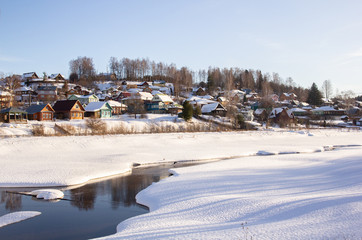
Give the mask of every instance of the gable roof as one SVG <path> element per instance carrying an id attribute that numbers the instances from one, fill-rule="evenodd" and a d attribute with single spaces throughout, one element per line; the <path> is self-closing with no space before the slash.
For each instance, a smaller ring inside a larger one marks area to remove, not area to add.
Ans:
<path id="1" fill-rule="evenodd" d="M 174 102 L 170 97 L 169 95 L 163 94 L 156 94 L 153 99 L 153 101 L 155 101 L 157 97 L 158 97 L 161 102 Z"/>
<path id="2" fill-rule="evenodd" d="M 74 106 L 78 102 L 81 109 L 81 111 L 85 111 L 83 107 L 78 100 L 60 100 L 56 102 L 53 107 L 54 111 L 70 111 Z"/>
<path id="3" fill-rule="evenodd" d="M 202 105 L 201 112 L 204 113 L 210 113 L 215 110 L 221 110 L 226 111 L 226 110 L 220 103 L 216 102 L 208 104 L 207 104 L 203 106 Z"/>
<path id="4" fill-rule="evenodd" d="M 29 114 L 34 114 L 38 112 L 40 112 L 48 105 L 49 105 L 49 106 L 53 112 L 55 110 L 48 104 L 39 104 L 41 105 L 32 105 L 27 108 L 26 111 Z"/>
<path id="5" fill-rule="evenodd" d="M 107 108 L 111 110 L 112 110 L 112 108 L 109 104 L 109 103 L 101 101 L 99 102 L 91 102 L 85 107 L 85 111 L 90 112 L 98 111 L 98 110 Z"/>

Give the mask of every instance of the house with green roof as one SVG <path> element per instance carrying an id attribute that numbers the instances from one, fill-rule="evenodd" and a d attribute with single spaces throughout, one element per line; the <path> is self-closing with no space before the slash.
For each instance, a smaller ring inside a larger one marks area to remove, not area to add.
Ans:
<path id="1" fill-rule="evenodd" d="M 9 107 L 11 108 L 2 109 L 0 112 L 0 122 L 11 123 L 27 123 L 27 112 L 20 109 L 13 107 Z"/>

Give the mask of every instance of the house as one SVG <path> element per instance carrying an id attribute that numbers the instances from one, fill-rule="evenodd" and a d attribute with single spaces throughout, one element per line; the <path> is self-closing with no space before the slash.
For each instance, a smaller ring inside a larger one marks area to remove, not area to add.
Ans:
<path id="1" fill-rule="evenodd" d="M 279 96 L 279 101 L 288 101 L 295 100 L 297 99 L 297 95 L 293 93 L 282 93 L 280 97 Z"/>
<path id="2" fill-rule="evenodd" d="M 258 108 L 254 111 L 254 115 L 258 121 L 267 121 L 268 117 L 268 114 L 265 108 Z"/>
<path id="3" fill-rule="evenodd" d="M 165 104 L 166 105 L 168 105 L 174 103 L 174 102 L 170 97 L 169 95 L 163 94 L 157 94 L 155 95 L 154 95 L 151 101 L 154 102 L 161 102 Z"/>
<path id="4" fill-rule="evenodd" d="M 311 110 L 313 118 L 317 119 L 332 120 L 340 120 L 340 117 L 347 114 L 345 110 L 337 110 L 335 109 L 331 106 L 323 106 L 315 109 L 313 109 Z"/>
<path id="5" fill-rule="evenodd" d="M 67 119 L 71 120 L 76 119 L 84 119 L 84 114 L 85 110 L 81 103 L 77 100 L 62 100 L 56 102 L 53 107 L 55 113 L 54 115 L 56 119 Z"/>
<path id="6" fill-rule="evenodd" d="M 290 124 L 294 122 L 294 116 L 292 112 L 286 108 L 274 108 L 271 112 L 269 116 L 269 119 L 271 119 L 275 122 L 274 123 L 280 124 L 282 126 L 284 126 Z"/>
<path id="7" fill-rule="evenodd" d="M 117 101 L 112 100 L 108 100 L 107 102 L 112 108 L 112 115 L 119 115 L 124 113 L 127 112 L 127 107 L 128 109 L 127 105 L 124 104 Z"/>
<path id="8" fill-rule="evenodd" d="M 140 84 L 137 84 L 138 88 L 143 89 L 148 88 L 150 86 L 148 82 L 145 81 Z"/>
<path id="9" fill-rule="evenodd" d="M 31 88 L 27 87 L 21 87 L 14 90 L 15 95 L 14 99 L 18 102 L 25 103 L 30 103 L 36 101 L 37 101 L 37 96 L 36 92 L 34 92 Z"/>
<path id="10" fill-rule="evenodd" d="M 9 108 L 11 104 L 11 97 L 12 97 L 11 93 L 6 91 L 1 91 L 0 89 L 0 109 L 7 108 Z"/>
<path id="11" fill-rule="evenodd" d="M 1 122 L 10 123 L 27 123 L 27 112 L 24 111 L 14 107 L 9 107 L 11 108 L 2 109 L 0 112 L 0 120 Z"/>
<path id="12" fill-rule="evenodd" d="M 94 94 L 86 95 L 76 95 L 74 94 L 70 96 L 69 95 L 68 100 L 78 100 L 81 104 L 85 106 L 86 105 L 87 105 L 91 102 L 99 102 L 99 98 Z"/>
<path id="13" fill-rule="evenodd" d="M 201 110 L 202 114 L 209 115 L 214 115 L 225 116 L 227 111 L 219 102 L 216 102 L 212 103 L 202 106 Z"/>
<path id="14" fill-rule="evenodd" d="M 47 102 L 53 102 L 57 100 L 57 87 L 55 86 L 39 86 L 36 91 L 38 95 L 38 101 Z"/>
<path id="15" fill-rule="evenodd" d="M 204 88 L 200 87 L 195 89 L 194 90 L 194 95 L 198 96 L 202 96 L 206 95 L 206 92 Z"/>
<path id="16" fill-rule="evenodd" d="M 51 74 L 49 77 L 49 78 L 57 80 L 63 80 L 64 82 L 65 78 L 62 74 L 58 73 L 55 74 Z"/>
<path id="17" fill-rule="evenodd" d="M 48 104 L 34 105 L 29 106 L 26 110 L 28 117 L 29 120 L 36 120 L 40 121 L 49 120 L 53 120 L 54 114 L 54 110 L 49 103 Z"/>
<path id="18" fill-rule="evenodd" d="M 111 118 L 112 114 L 112 107 L 106 102 L 90 102 L 85 108 L 85 117 L 104 118 Z"/>
<path id="19" fill-rule="evenodd" d="M 23 73 L 22 78 L 22 80 L 26 82 L 33 79 L 39 79 L 38 75 L 34 72 L 29 72 L 27 73 Z"/>

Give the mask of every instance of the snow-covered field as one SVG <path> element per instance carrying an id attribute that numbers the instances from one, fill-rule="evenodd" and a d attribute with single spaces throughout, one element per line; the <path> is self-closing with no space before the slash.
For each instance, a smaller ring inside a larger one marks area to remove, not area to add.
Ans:
<path id="1" fill-rule="evenodd" d="M 171 238 L 176 239 L 268 239 L 358 239 L 362 238 L 362 166 L 362 133 L 358 131 L 328 130 L 300 131 L 270 131 L 212 133 L 184 133 L 96 136 L 0 138 L 0 164 L 2 168 L 0 178 L 0 187 L 29 186 L 48 186 L 80 184 L 92 179 L 128 171 L 132 163 L 144 164 L 225 158 L 231 159 L 202 165 L 174 170 L 175 176 L 152 185 L 137 196 L 137 201 L 150 207 L 151 212 L 128 220 L 119 225 L 117 234 L 107 238 L 134 239 L 154 239 Z M 331 151 L 338 144 L 350 147 L 339 147 Z"/>

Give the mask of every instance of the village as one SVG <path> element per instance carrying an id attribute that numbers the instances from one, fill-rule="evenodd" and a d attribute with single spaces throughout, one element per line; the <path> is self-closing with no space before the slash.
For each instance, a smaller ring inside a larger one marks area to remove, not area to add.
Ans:
<path id="1" fill-rule="evenodd" d="M 143 81 L 131 81 L 125 80 L 96 82 L 93 89 L 77 84 L 71 83 L 60 73 L 40 77 L 34 72 L 28 72 L 18 77 L 17 88 L 10 90 L 9 82 L 0 81 L 0 122 L 19 124 L 31 121 L 67 121 L 89 119 L 112 119 L 124 114 L 133 115 L 140 118 L 147 118 L 147 114 L 168 114 L 182 117 L 184 103 L 187 102 L 192 105 L 194 117 L 204 121 L 208 121 L 235 129 L 255 129 L 261 125 L 287 127 L 297 126 L 309 128 L 313 124 L 320 126 L 358 128 L 362 125 L 362 102 L 356 100 L 351 102 L 324 100 L 320 106 L 313 106 L 305 102 L 300 101 L 297 95 L 293 92 L 283 93 L 279 96 L 275 94 L 270 94 L 266 97 L 261 97 L 259 93 L 252 89 L 235 89 L 228 91 L 214 91 L 211 96 L 205 87 L 197 86 L 189 88 L 183 87 L 176 98 L 174 85 L 163 80 Z"/>

